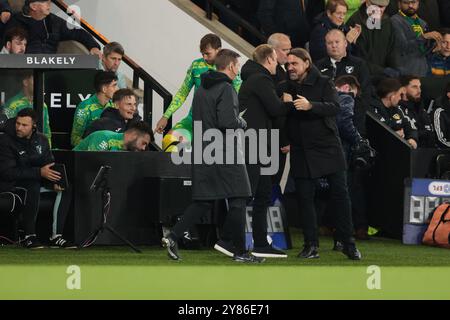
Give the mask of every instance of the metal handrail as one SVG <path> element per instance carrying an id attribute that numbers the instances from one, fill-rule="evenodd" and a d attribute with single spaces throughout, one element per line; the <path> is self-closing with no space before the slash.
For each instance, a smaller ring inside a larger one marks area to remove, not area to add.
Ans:
<path id="1" fill-rule="evenodd" d="M 260 31 L 251 24 L 245 20 L 239 15 L 218 0 L 207 0 L 205 9 L 206 13 L 206 17 L 210 20 L 214 19 L 213 18 L 213 11 L 215 7 L 219 12 L 225 13 L 234 22 L 257 38 L 263 43 L 267 43 L 267 37 Z"/>
<path id="2" fill-rule="evenodd" d="M 133 88 L 138 89 L 140 80 L 144 81 L 144 120 L 148 121 L 151 120 L 152 115 L 153 95 L 153 90 L 163 99 L 164 113 L 167 109 L 172 101 L 172 94 L 166 89 L 155 79 L 133 60 L 129 56 L 125 55 L 123 57 L 123 62 L 133 70 Z M 81 17 L 72 12 L 69 12 L 69 6 L 62 0 L 51 0 L 59 9 L 63 11 L 69 16 L 71 14 L 75 15 L 81 26 L 97 40 L 103 45 L 110 43 L 108 39 L 94 28 L 94 27 Z M 172 124 L 171 118 L 169 119 L 168 128 L 171 128 Z"/>

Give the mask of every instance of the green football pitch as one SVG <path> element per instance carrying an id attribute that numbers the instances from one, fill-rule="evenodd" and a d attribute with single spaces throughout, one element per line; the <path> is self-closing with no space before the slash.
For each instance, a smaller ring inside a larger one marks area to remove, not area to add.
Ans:
<path id="1" fill-rule="evenodd" d="M 0 248 L 0 299 L 173 299 L 177 300 L 194 299 L 253 299 L 257 300 L 274 299 L 288 300 L 293 299 L 450 299 L 450 250 L 421 246 L 404 246 L 399 241 L 377 238 L 357 244 L 363 255 L 363 261 L 350 261 L 343 254 L 332 251 L 332 238 L 321 238 L 320 259 L 304 261 L 297 258 L 301 243 L 298 232 L 293 233 L 293 250 L 288 250 L 289 259 L 268 259 L 264 264 L 246 265 L 239 264 L 211 249 L 191 251 L 181 250 L 183 261 L 177 262 L 169 261 L 163 248 L 155 247 L 141 247 L 143 254 L 135 254 L 127 247 L 96 247 L 79 250 L 46 249 L 35 251 L 9 246 Z"/>

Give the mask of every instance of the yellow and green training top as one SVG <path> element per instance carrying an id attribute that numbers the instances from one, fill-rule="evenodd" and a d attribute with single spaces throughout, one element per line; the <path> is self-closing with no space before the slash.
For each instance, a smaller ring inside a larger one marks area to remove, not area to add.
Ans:
<path id="1" fill-rule="evenodd" d="M 100 118 L 102 113 L 105 109 L 110 107 L 113 108 L 116 106 L 110 101 L 105 105 L 101 105 L 96 94 L 94 94 L 89 98 L 80 103 L 77 107 L 75 112 L 71 135 L 71 142 L 72 146 L 76 147 L 81 141 L 85 131 L 89 126 L 92 122 Z"/>
<path id="2" fill-rule="evenodd" d="M 186 100 L 194 86 L 196 91 L 201 85 L 201 75 L 209 70 L 216 70 L 215 65 L 208 64 L 203 58 L 201 58 L 194 61 L 193 62 L 188 70 L 185 78 L 181 87 L 176 94 L 173 99 L 170 105 L 164 114 L 164 117 L 168 119 L 180 108 Z M 238 92 L 242 83 L 240 76 L 237 76 L 233 82 L 233 85 L 237 92 Z"/>
<path id="3" fill-rule="evenodd" d="M 111 131 L 104 130 L 94 132 L 81 141 L 73 150 L 76 151 L 123 151 L 124 141 L 124 133 L 118 133 Z"/>

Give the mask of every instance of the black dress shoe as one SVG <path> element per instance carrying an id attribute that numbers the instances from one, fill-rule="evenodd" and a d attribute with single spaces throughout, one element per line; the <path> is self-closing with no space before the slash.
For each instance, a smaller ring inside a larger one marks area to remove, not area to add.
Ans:
<path id="1" fill-rule="evenodd" d="M 362 256 L 360 252 L 356 247 L 355 244 L 345 244 L 342 252 L 350 259 L 353 260 L 361 260 L 362 258 Z"/>
<path id="2" fill-rule="evenodd" d="M 303 250 L 298 254 L 298 258 L 307 259 L 315 259 L 319 258 L 318 247 L 317 245 L 313 245 L 305 244 Z"/>
<path id="3" fill-rule="evenodd" d="M 178 252 L 178 246 L 176 241 L 174 240 L 169 236 L 162 238 L 162 246 L 166 248 L 167 249 L 168 257 L 172 260 L 178 261 L 182 259 L 181 258 Z"/>
<path id="4" fill-rule="evenodd" d="M 344 246 L 343 242 L 336 240 L 334 242 L 333 252 L 334 251 L 342 252 L 344 248 Z"/>

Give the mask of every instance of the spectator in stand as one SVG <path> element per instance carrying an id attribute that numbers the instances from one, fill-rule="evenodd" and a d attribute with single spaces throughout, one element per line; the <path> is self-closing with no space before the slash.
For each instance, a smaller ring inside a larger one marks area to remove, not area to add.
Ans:
<path id="1" fill-rule="evenodd" d="M 418 135 L 418 148 L 435 148 L 436 146 L 434 132 L 432 122 L 429 116 L 425 110 L 425 107 L 421 99 L 421 82 L 419 77 L 412 75 L 406 75 L 399 78 L 402 86 L 403 86 L 404 90 L 400 104 L 400 108 L 403 112 L 403 116 L 408 120 L 412 129 L 417 131 Z"/>
<path id="2" fill-rule="evenodd" d="M 101 118 L 94 121 L 86 130 L 83 137 L 84 138 L 94 132 L 106 130 L 121 133 L 125 132 L 127 128 L 131 126 L 135 123 L 141 121 L 141 117 L 137 114 L 137 97 L 131 89 L 121 89 L 115 92 L 112 100 L 115 106 L 114 108 L 108 107 L 102 113 Z"/>
<path id="3" fill-rule="evenodd" d="M 417 15 L 418 9 L 420 4 L 420 0 L 400 0 L 398 3 L 400 8 L 398 13 L 391 17 L 392 24 L 395 31 L 395 41 L 398 57 L 398 68 L 401 74 L 415 74 L 418 76 L 423 77 L 427 75 L 428 71 L 427 55 L 432 51 L 436 44 L 441 42 L 442 38 L 440 33 L 435 31 L 429 32 L 427 23 Z"/>
<path id="4" fill-rule="evenodd" d="M 417 13 L 421 18 L 427 22 L 430 31 L 438 31 L 441 26 L 440 15 L 440 11 L 438 3 L 438 0 L 420 0 L 421 3 Z M 399 11 L 400 5 L 400 0 L 391 0 L 389 5 L 386 10 L 386 13 L 390 16 L 396 15 Z M 449 0 L 443 0 L 448 1 Z"/>
<path id="5" fill-rule="evenodd" d="M 352 26 L 360 25 L 362 29 L 361 35 L 359 36 L 355 46 L 356 54 L 367 62 L 370 73 L 374 76 L 381 76 L 385 75 L 392 76 L 398 76 L 398 70 L 396 70 L 396 54 L 394 49 L 395 45 L 395 38 L 393 26 L 388 16 L 383 14 L 390 0 L 366 0 L 365 5 L 362 5 L 356 13 L 349 19 L 347 25 Z"/>
<path id="6" fill-rule="evenodd" d="M 346 1 L 348 7 L 348 11 L 345 18 L 345 22 L 347 22 L 350 17 L 356 12 L 365 1 L 366 0 L 345 0 L 345 3 Z M 328 1 L 329 0 L 325 0 L 326 4 Z M 323 12 L 325 9 L 321 11 Z"/>
<path id="7" fill-rule="evenodd" d="M 310 28 L 308 21 L 308 16 L 306 12 L 307 8 L 307 0 L 260 0 L 258 11 L 258 17 L 260 21 L 262 30 L 267 36 L 276 33 L 283 33 L 289 36 L 294 47 L 304 47 L 309 40 Z"/>
<path id="8" fill-rule="evenodd" d="M 437 99 L 436 103 L 436 107 L 433 113 L 433 122 L 438 142 L 440 148 L 444 148 L 446 149 L 450 148 L 450 82 L 448 82 L 446 87 L 441 97 Z"/>
<path id="9" fill-rule="evenodd" d="M 402 85 L 398 79 L 390 78 L 386 78 L 381 80 L 377 87 L 377 97 L 372 100 L 371 103 L 372 111 L 379 120 L 384 123 L 397 133 L 402 138 L 415 150 L 417 147 L 417 131 L 412 129 L 408 120 L 404 118 L 402 110 L 400 110 L 399 105 L 403 91 Z"/>
<path id="10" fill-rule="evenodd" d="M 77 146 L 81 141 L 85 131 L 93 121 L 99 119 L 105 109 L 110 108 L 114 108 L 114 105 L 111 100 L 118 89 L 117 84 L 117 77 L 114 72 L 110 72 L 100 71 L 96 76 L 94 80 L 94 86 L 97 93 L 79 104 L 76 108 L 74 118 L 71 135 L 71 140 L 72 146 Z"/>
<path id="11" fill-rule="evenodd" d="M 8 31 L 5 35 L 5 45 L 1 51 L 0 54 L 24 54 L 26 50 L 28 34 L 24 29 L 20 28 L 13 28 L 8 30 Z"/>
<path id="12" fill-rule="evenodd" d="M 346 35 L 346 39 L 349 44 L 355 44 L 361 33 L 361 26 L 357 24 L 355 27 L 348 27 L 345 23 L 345 16 L 348 10 L 348 4 L 343 0 L 328 0 L 326 7 L 326 11 L 318 16 L 314 21 L 314 26 L 310 37 L 309 50 L 314 62 L 326 57 L 327 54 L 325 42 L 325 37 L 328 32 L 333 29 L 339 29 Z"/>
<path id="13" fill-rule="evenodd" d="M 5 26 L 10 19 L 11 17 L 11 9 L 9 5 L 8 0 L 0 0 L 0 43 L 1 43 L 3 38 L 3 34 Z"/>
<path id="14" fill-rule="evenodd" d="M 125 53 L 124 49 L 121 44 L 115 42 L 111 42 L 104 46 L 103 51 L 103 56 L 100 65 L 100 69 L 104 71 L 108 71 L 113 72 L 117 75 L 118 81 L 118 86 L 121 90 L 127 88 L 127 83 L 124 74 L 118 71 Z"/>
<path id="15" fill-rule="evenodd" d="M 26 0 L 22 12 L 14 14 L 6 26 L 6 30 L 13 27 L 21 27 L 27 31 L 29 35 L 27 49 L 26 53 L 33 54 L 56 54 L 58 46 L 60 41 L 72 40 L 77 41 L 84 45 L 91 53 L 101 58 L 102 55 L 98 44 L 90 34 L 84 30 L 76 27 L 72 28 L 68 28 L 67 21 L 50 13 L 51 5 L 51 0 Z"/>
<path id="16" fill-rule="evenodd" d="M 446 76 L 450 75 L 450 29 L 446 28 L 441 31 L 441 35 L 442 39 L 439 44 L 436 51 L 429 58 L 430 73 L 434 76 Z"/>

